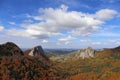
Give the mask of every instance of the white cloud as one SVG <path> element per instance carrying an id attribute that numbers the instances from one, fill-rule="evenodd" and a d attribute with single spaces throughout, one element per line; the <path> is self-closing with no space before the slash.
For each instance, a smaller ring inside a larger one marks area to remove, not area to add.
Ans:
<path id="1" fill-rule="evenodd" d="M 16 25 L 16 23 L 14 22 L 7 22 L 11 25 Z"/>
<path id="2" fill-rule="evenodd" d="M 15 29 L 10 29 L 8 30 L 3 30 L 7 33 L 6 34 L 10 35 L 8 34 L 15 36 L 27 37 L 31 37 L 30 36 L 24 29 L 19 30 Z"/>
<path id="3" fill-rule="evenodd" d="M 30 19 L 26 20 L 23 20 L 24 23 L 30 23 L 34 22 Z"/>
<path id="4" fill-rule="evenodd" d="M 119 33 L 118 32 L 114 33 L 116 32 L 103 31 L 102 32 L 96 33 L 90 36 L 94 36 L 103 37 L 120 37 Z"/>
<path id="5" fill-rule="evenodd" d="M 120 41 L 117 41 L 116 44 L 120 45 Z"/>
<path id="6" fill-rule="evenodd" d="M 62 43 L 64 43 L 66 45 L 70 44 L 70 41 L 76 39 L 76 38 L 71 36 L 70 34 L 69 36 L 62 38 L 61 38 L 57 40 L 61 42 L 56 44 L 58 44 L 58 45 Z"/>
<path id="7" fill-rule="evenodd" d="M 108 42 L 113 43 L 119 45 L 120 45 L 120 40 L 108 40 Z"/>
<path id="8" fill-rule="evenodd" d="M 67 45 L 71 43 L 68 41 L 64 43 Z"/>
<path id="9" fill-rule="evenodd" d="M 72 43 L 73 42 L 67 41 L 57 41 L 56 44 L 57 45 L 65 47 L 62 45 L 68 45 Z"/>
<path id="10" fill-rule="evenodd" d="M 4 27 L 2 26 L 0 26 L 0 31 L 3 31 L 4 29 Z"/>
<path id="11" fill-rule="evenodd" d="M 117 13 L 117 11 L 109 9 L 103 9 L 101 10 L 97 12 L 96 11 L 95 18 L 102 20 L 108 20 L 114 17 Z"/>
<path id="12" fill-rule="evenodd" d="M 7 33 L 6 34 L 14 36 L 28 37 L 33 38 L 38 38 L 42 39 L 51 37 L 52 36 L 56 36 L 61 35 L 63 34 L 56 32 L 57 33 L 52 32 L 54 33 L 40 31 L 38 30 L 36 30 L 32 29 L 34 30 L 30 29 L 25 30 L 23 29 L 19 29 L 21 30 L 15 29 L 10 29 L 8 30 L 3 30 Z"/>
<path id="13" fill-rule="evenodd" d="M 87 43 L 92 41 L 90 40 L 85 40 L 83 39 L 79 41 L 82 43 Z"/>
<path id="14" fill-rule="evenodd" d="M 114 10 L 106 9 L 102 9 L 98 11 L 94 14 L 90 14 L 76 11 L 68 11 L 68 6 L 62 5 L 58 8 L 44 8 L 46 9 L 41 8 L 37 11 L 40 13 L 36 16 L 32 16 L 28 14 L 27 15 L 28 18 L 33 18 L 35 20 L 39 20 L 35 23 L 28 23 L 30 24 L 26 23 L 22 24 L 22 28 L 23 26 L 24 30 L 18 30 L 18 33 L 16 29 L 17 34 L 12 32 L 9 31 L 11 30 L 8 30 L 8 33 L 12 33 L 12 35 L 15 34 L 13 35 L 19 36 L 23 36 L 41 38 L 46 38 L 54 36 L 60 36 L 62 35 L 61 31 L 66 31 L 66 32 L 66 34 L 74 36 L 87 36 L 96 31 L 100 28 L 100 27 L 105 21 L 106 20 L 113 18 L 115 14 L 117 14 L 118 13 Z M 24 33 L 25 33 L 25 35 L 20 35 Z M 68 32 L 69 30 L 69 33 L 67 33 Z M 71 38 L 70 36 L 69 38 Z M 64 38 L 63 40 L 65 40 Z"/>
<path id="15" fill-rule="evenodd" d="M 69 35 L 69 36 L 64 38 L 60 38 L 59 41 L 68 41 L 76 39 L 76 38 L 73 37 Z"/>
<path id="16" fill-rule="evenodd" d="M 93 45 L 100 45 L 102 43 L 100 42 L 92 42 Z"/>
<path id="17" fill-rule="evenodd" d="M 100 42 L 87 39 L 83 39 L 79 41 L 84 44 L 96 45 L 100 45 L 102 43 Z"/>
<path id="18" fill-rule="evenodd" d="M 68 7 L 69 6 L 61 5 L 61 9 L 64 11 L 67 11 Z"/>
<path id="19" fill-rule="evenodd" d="M 48 40 L 42 40 L 42 43 L 48 43 Z"/>

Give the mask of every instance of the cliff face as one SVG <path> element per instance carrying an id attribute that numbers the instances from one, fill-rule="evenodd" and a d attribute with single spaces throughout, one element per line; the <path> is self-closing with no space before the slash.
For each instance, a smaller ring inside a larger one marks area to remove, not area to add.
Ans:
<path id="1" fill-rule="evenodd" d="M 29 50 L 24 51 L 25 54 L 29 56 L 41 57 L 42 58 L 46 60 L 48 60 L 48 59 L 45 54 L 44 51 L 41 46 L 37 46 Z"/>
<path id="2" fill-rule="evenodd" d="M 40 55 L 44 56 L 44 52 L 41 46 L 37 46 L 35 47 L 30 51 L 29 55 L 32 56 L 36 56 Z"/>
<path id="3" fill-rule="evenodd" d="M 23 55 L 23 53 L 21 49 L 15 44 L 11 42 L 6 42 L 8 43 L 2 44 L 0 46 L 0 56 L 8 56 L 19 55 Z"/>
<path id="4" fill-rule="evenodd" d="M 85 58 L 94 57 L 95 55 L 95 50 L 94 50 L 90 47 L 86 48 L 88 49 L 79 50 L 75 55 L 76 58 L 80 58 L 85 59 Z"/>

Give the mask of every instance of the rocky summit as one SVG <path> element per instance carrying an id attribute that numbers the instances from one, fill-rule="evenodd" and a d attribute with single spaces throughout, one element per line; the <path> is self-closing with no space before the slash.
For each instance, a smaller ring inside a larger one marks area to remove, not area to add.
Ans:
<path id="1" fill-rule="evenodd" d="M 38 56 L 43 58 L 47 60 L 48 60 L 48 59 L 45 54 L 43 48 L 41 46 L 37 46 L 29 50 L 24 51 L 25 54 L 29 56 L 33 56 L 37 57 Z"/>
<path id="2" fill-rule="evenodd" d="M 80 58 L 85 59 L 85 58 L 94 57 L 95 53 L 95 50 L 90 47 L 88 47 L 88 48 L 77 51 L 77 53 L 75 55 L 76 58 Z"/>
<path id="3" fill-rule="evenodd" d="M 30 56 L 34 56 L 43 55 L 44 57 L 44 52 L 41 46 L 37 46 L 33 48 L 29 53 Z"/>

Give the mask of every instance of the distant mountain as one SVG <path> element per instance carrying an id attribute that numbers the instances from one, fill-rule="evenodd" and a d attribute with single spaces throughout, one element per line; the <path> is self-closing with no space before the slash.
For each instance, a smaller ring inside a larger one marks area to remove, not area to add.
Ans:
<path id="1" fill-rule="evenodd" d="M 60 54 L 60 55 L 64 54 L 68 54 L 77 50 L 78 49 L 45 49 L 45 52 L 50 52 L 56 54 Z"/>
<path id="2" fill-rule="evenodd" d="M 2 44 L 0 46 L 0 56 L 8 56 L 19 55 L 23 55 L 23 51 L 15 44 L 11 42 L 6 42 L 8 43 Z"/>
<path id="3" fill-rule="evenodd" d="M 28 56 L 40 57 L 46 60 L 49 60 L 47 56 L 46 56 L 44 51 L 41 46 L 37 46 L 31 49 L 23 51 L 25 52 L 23 53 Z"/>
<path id="4" fill-rule="evenodd" d="M 89 47 L 85 49 L 76 50 L 70 49 L 55 49 L 43 50 L 42 46 L 37 46 L 31 49 L 23 51 L 15 44 L 11 42 L 6 42 L 8 43 L 2 44 L 0 46 L 0 80 L 99 80 L 120 80 L 119 76 L 120 72 L 120 65 L 119 67 L 120 61 L 120 46 L 113 48 L 107 49 L 109 48 L 105 48 L 101 50 L 95 50 L 91 47 Z M 21 56 L 13 56 L 15 55 L 23 55 Z"/>
<path id="5" fill-rule="evenodd" d="M 48 58 L 55 57 L 59 56 L 59 54 L 53 53 L 49 51 L 45 51 L 45 54 Z"/>
<path id="6" fill-rule="evenodd" d="M 119 78 L 120 72 L 120 46 L 119 46 L 115 48 L 109 48 L 111 49 L 105 48 L 101 50 L 95 50 L 90 47 L 89 47 L 85 49 L 79 50 L 66 55 L 65 58 L 68 58 L 66 59 L 61 58 L 63 57 L 59 58 L 53 60 L 56 61 L 54 60 L 59 61 L 57 60 L 61 61 L 55 66 L 58 67 L 60 66 L 59 73 L 63 74 L 64 77 L 66 74 L 68 79 L 65 80 L 120 80 L 120 76 Z"/>

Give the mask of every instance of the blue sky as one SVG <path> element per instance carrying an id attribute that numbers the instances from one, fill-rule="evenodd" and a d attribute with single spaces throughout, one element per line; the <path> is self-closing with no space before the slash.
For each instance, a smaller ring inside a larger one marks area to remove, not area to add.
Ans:
<path id="1" fill-rule="evenodd" d="M 31 48 L 38 45 L 42 45 L 45 48 L 78 48 L 76 49 L 85 48 L 91 46 L 94 48 L 108 48 L 113 47 L 120 46 L 120 21 L 120 9 L 119 4 L 120 6 L 120 0 L 0 0 L 0 42 L 1 44 L 9 41 L 14 42 L 20 46 L 22 48 Z"/>

